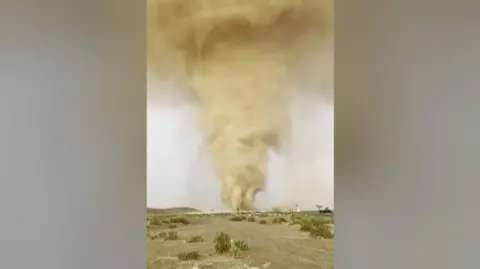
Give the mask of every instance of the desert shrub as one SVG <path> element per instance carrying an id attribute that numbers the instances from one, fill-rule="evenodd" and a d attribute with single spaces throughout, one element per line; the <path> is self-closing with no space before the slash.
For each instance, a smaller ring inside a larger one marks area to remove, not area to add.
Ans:
<path id="1" fill-rule="evenodd" d="M 232 242 L 228 255 L 232 257 L 237 259 L 242 257 L 242 252 L 248 250 L 249 248 L 248 244 L 244 241 L 241 240 L 237 240 Z"/>
<path id="2" fill-rule="evenodd" d="M 178 240 L 178 233 L 175 231 L 169 231 L 166 235 L 165 240 Z"/>
<path id="3" fill-rule="evenodd" d="M 190 238 L 187 242 L 189 243 L 202 242 L 205 240 L 201 237 L 203 236 L 196 235 L 198 236 L 194 236 Z"/>
<path id="4" fill-rule="evenodd" d="M 323 224 L 328 223 L 328 220 L 321 218 L 309 216 L 292 216 L 291 220 L 291 224 L 293 225 L 297 224 L 303 226 L 303 228 L 305 231 L 309 231 L 308 225 L 309 226 L 311 226 L 316 227 Z"/>
<path id="5" fill-rule="evenodd" d="M 249 244 L 242 240 L 236 240 L 235 239 L 234 244 L 236 247 L 237 248 L 242 251 L 245 251 L 249 249 Z"/>
<path id="6" fill-rule="evenodd" d="M 301 231 L 309 232 L 314 229 L 314 226 L 310 223 L 306 222 L 302 222 L 304 223 L 301 223 L 300 230 Z"/>
<path id="7" fill-rule="evenodd" d="M 158 217 L 152 217 L 149 222 L 150 226 L 151 225 L 157 226 L 162 225 L 162 219 Z"/>
<path id="8" fill-rule="evenodd" d="M 177 218 L 172 218 L 170 221 L 171 223 L 182 224 L 186 225 L 191 223 L 191 222 L 188 218 L 184 217 L 175 217 Z"/>
<path id="9" fill-rule="evenodd" d="M 294 218 L 292 223 L 300 224 L 300 231 L 309 232 L 310 236 L 317 238 L 333 238 L 333 233 L 330 227 L 331 221 L 327 219 L 315 217 L 307 217 L 309 216 L 299 217 L 298 216 Z"/>
<path id="10" fill-rule="evenodd" d="M 252 216 L 248 218 L 247 221 L 250 222 L 256 222 L 256 219 Z"/>
<path id="11" fill-rule="evenodd" d="M 242 240 L 232 240 L 232 239 L 228 234 L 221 232 L 216 234 L 217 235 L 214 241 L 215 245 L 215 249 L 216 253 L 222 254 L 226 254 L 235 258 L 240 258 L 241 256 L 241 252 L 245 251 L 249 249 L 249 244 Z"/>
<path id="12" fill-rule="evenodd" d="M 244 216 L 238 215 L 240 216 L 233 216 L 228 220 L 233 221 L 242 221 L 246 220 L 246 217 Z"/>
<path id="13" fill-rule="evenodd" d="M 228 253 L 228 255 L 236 259 L 241 258 L 241 253 L 240 249 L 237 248 L 233 245 Z"/>
<path id="14" fill-rule="evenodd" d="M 221 232 L 219 234 L 218 232 L 214 240 L 215 247 L 215 251 L 220 254 L 229 252 L 231 247 L 231 238 L 228 234 Z"/>
<path id="15" fill-rule="evenodd" d="M 313 226 L 318 227 L 323 226 L 329 224 L 329 221 L 325 219 L 315 218 L 314 218 L 310 220 L 310 222 Z"/>
<path id="16" fill-rule="evenodd" d="M 309 233 L 311 237 L 318 238 L 332 239 L 333 238 L 333 234 L 331 230 L 328 226 L 322 226 L 324 227 L 319 227 L 312 230 Z"/>
<path id="17" fill-rule="evenodd" d="M 177 228 L 177 225 L 175 224 L 170 224 L 169 223 L 168 228 L 173 229 Z"/>
<path id="18" fill-rule="evenodd" d="M 318 224 L 313 226 L 312 230 L 309 231 L 310 236 L 316 238 L 321 238 L 330 239 L 334 237 L 333 231 L 328 223 L 320 223 Z"/>
<path id="19" fill-rule="evenodd" d="M 290 225 L 300 225 L 303 223 L 299 220 L 297 220 L 290 222 Z"/>
<path id="20" fill-rule="evenodd" d="M 158 233 L 147 233 L 147 238 L 151 240 L 154 240 L 159 238 L 163 238 L 167 235 L 166 234 L 165 232 L 162 232 Z"/>
<path id="21" fill-rule="evenodd" d="M 282 217 L 278 217 L 278 218 L 273 219 L 272 223 L 277 224 L 279 224 L 287 222 L 287 221 L 286 219 Z"/>
<path id="22" fill-rule="evenodd" d="M 301 225 L 304 221 L 300 216 L 293 214 L 290 217 L 290 224 L 293 225 Z"/>
<path id="23" fill-rule="evenodd" d="M 193 251 L 191 252 L 182 252 L 178 254 L 178 259 L 181 261 L 198 260 L 202 257 L 200 255 L 198 251 Z"/>
<path id="24" fill-rule="evenodd" d="M 263 220 L 261 220 L 257 223 L 262 224 L 264 225 L 267 224 L 267 221 L 262 219 Z"/>

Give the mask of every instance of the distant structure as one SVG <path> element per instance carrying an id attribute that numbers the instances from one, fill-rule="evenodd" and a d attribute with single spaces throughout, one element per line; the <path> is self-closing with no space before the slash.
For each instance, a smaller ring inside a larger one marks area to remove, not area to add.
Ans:
<path id="1" fill-rule="evenodd" d="M 317 205 L 318 210 L 320 214 L 330 214 L 332 213 L 332 209 L 331 211 L 328 207 L 325 207 L 322 211 L 323 206 Z"/>
<path id="2" fill-rule="evenodd" d="M 298 204 L 296 204 L 295 210 L 296 212 L 300 212 L 300 210 Z"/>
<path id="3" fill-rule="evenodd" d="M 323 209 L 322 210 L 323 206 L 319 205 L 316 205 L 317 208 L 320 214 L 329 214 L 333 212 L 333 211 L 328 208 L 330 207 L 326 207 Z"/>

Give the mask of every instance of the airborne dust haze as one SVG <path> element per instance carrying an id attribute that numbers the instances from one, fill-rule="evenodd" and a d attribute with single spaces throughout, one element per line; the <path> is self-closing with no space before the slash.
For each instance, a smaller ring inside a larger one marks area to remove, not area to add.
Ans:
<path id="1" fill-rule="evenodd" d="M 246 209 L 296 205 L 312 208 L 318 204 L 333 208 L 333 0 L 283 0 L 269 1 L 247 0 L 148 0 L 148 154 L 148 207 L 188 206 L 203 209 Z"/>

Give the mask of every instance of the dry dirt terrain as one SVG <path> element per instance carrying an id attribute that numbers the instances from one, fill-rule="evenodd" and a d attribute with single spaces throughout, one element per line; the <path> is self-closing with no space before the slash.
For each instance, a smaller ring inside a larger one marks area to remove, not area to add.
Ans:
<path id="1" fill-rule="evenodd" d="M 315 213 L 265 213 L 254 216 L 250 213 L 227 213 L 215 214 L 198 212 L 192 213 L 183 208 L 181 212 L 154 210 L 148 210 L 147 227 L 147 269 L 189 269 L 194 268 L 201 269 L 260 268 L 283 269 L 334 269 L 333 218 Z"/>

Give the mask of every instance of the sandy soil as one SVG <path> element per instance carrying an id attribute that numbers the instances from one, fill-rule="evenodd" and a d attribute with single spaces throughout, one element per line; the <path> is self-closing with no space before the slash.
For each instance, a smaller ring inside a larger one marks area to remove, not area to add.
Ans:
<path id="1" fill-rule="evenodd" d="M 247 268 L 253 267 L 279 269 L 329 269 L 334 268 L 334 252 L 333 239 L 313 238 L 306 232 L 300 231 L 299 225 L 292 225 L 289 215 L 283 216 L 288 222 L 281 224 L 273 224 L 272 220 L 279 216 L 272 216 L 256 217 L 256 222 L 240 221 L 231 221 L 229 215 L 219 216 L 183 215 L 191 223 L 187 224 L 177 223 L 173 224 L 147 225 L 147 234 L 158 234 L 163 232 L 176 231 L 178 235 L 178 240 L 166 240 L 162 237 L 153 239 L 147 237 L 147 269 L 153 269 L 196 268 L 200 269 Z M 228 233 L 235 240 L 244 240 L 249 246 L 249 250 L 243 251 L 240 257 L 234 258 L 229 255 L 215 254 L 214 239 L 218 232 Z M 194 261 L 180 261 L 177 256 L 180 252 L 198 251 L 200 258 Z M 203 237 L 203 242 L 190 243 L 186 241 L 193 236 L 199 236 Z M 156 218 L 177 218 L 181 215 L 175 216 L 171 215 Z M 258 223 L 262 219 L 266 220 L 267 224 Z M 149 212 L 150 217 L 155 213 Z"/>

